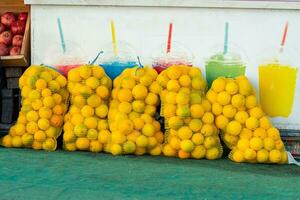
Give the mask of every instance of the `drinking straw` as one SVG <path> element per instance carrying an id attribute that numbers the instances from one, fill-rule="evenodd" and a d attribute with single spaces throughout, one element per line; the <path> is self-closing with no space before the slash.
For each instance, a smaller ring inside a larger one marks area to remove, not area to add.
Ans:
<path id="1" fill-rule="evenodd" d="M 281 42 L 280 48 L 280 52 L 282 52 L 284 47 L 287 35 L 288 27 L 288 22 L 286 22 L 284 29 L 284 30 Z"/>
<path id="2" fill-rule="evenodd" d="M 59 18 L 57 18 L 57 22 L 60 36 L 61 42 L 61 44 L 63 52 L 64 54 L 66 51 L 66 46 L 63 33 L 61 22 L 61 19 Z"/>
<path id="3" fill-rule="evenodd" d="M 165 52 L 170 53 L 171 47 L 172 32 L 172 21 L 169 25 L 168 39 L 167 44 L 167 51 Z"/>
<path id="4" fill-rule="evenodd" d="M 91 65 L 95 65 L 94 64 L 97 60 L 100 55 L 104 53 L 103 51 L 100 51 L 95 58 L 91 61 L 89 61 L 90 66 Z"/>
<path id="5" fill-rule="evenodd" d="M 111 20 L 111 28 L 112 40 L 113 50 L 116 57 L 117 55 L 117 46 L 116 42 L 115 29 L 114 22 L 115 21 Z"/>
<path id="6" fill-rule="evenodd" d="M 141 57 L 137 56 L 138 63 L 141 68 L 145 67 L 141 64 L 140 58 Z"/>
<path id="7" fill-rule="evenodd" d="M 228 33 L 229 29 L 228 31 L 229 27 L 229 23 L 227 21 L 225 24 L 225 30 L 224 41 L 224 45 L 223 54 L 226 54 L 228 51 Z"/>

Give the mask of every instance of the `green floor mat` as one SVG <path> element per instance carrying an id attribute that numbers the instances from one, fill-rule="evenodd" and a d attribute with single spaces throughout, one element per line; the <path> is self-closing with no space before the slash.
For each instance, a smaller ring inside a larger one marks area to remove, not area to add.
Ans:
<path id="1" fill-rule="evenodd" d="M 156 157 L 144 156 L 140 157 L 132 156 L 122 156 L 116 157 L 106 154 L 97 154 L 81 152 L 67 152 L 63 151 L 49 152 L 20 149 L 10 149 L 0 148 L 0 200 L 28 199 L 33 200 L 38 199 L 69 200 L 78 199 L 82 200 L 115 199 L 299 199 L 300 177 L 300 167 L 292 165 L 237 164 L 225 159 L 213 161 L 203 160 L 182 160 L 175 158 Z"/>

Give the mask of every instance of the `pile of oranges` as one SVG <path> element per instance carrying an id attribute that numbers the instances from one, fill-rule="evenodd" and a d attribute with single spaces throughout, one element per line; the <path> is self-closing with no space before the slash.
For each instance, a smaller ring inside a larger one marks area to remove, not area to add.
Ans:
<path id="1" fill-rule="evenodd" d="M 161 115 L 165 117 L 166 128 L 165 139 L 165 144 L 163 148 L 163 152 L 165 156 L 174 156 L 182 159 L 191 158 L 200 159 L 204 158 L 211 159 L 216 159 L 221 157 L 222 153 L 222 149 L 218 133 L 220 133 L 214 124 L 214 116 L 211 111 L 211 105 L 208 100 L 203 98 L 206 87 L 206 83 L 199 68 L 186 66 L 171 66 L 160 74 L 157 79 L 162 88 L 161 94 L 162 104 Z"/>
<path id="2" fill-rule="evenodd" d="M 212 111 L 215 116 L 215 124 L 222 132 L 222 138 L 228 148 L 232 149 L 229 158 L 235 162 L 266 163 L 287 163 L 287 155 L 279 132 L 271 123 L 257 102 L 255 91 L 249 80 L 245 76 L 241 76 L 234 79 L 221 77 L 213 81 L 211 88 L 206 95 L 207 99 L 212 103 Z"/>
<path id="3" fill-rule="evenodd" d="M 55 151 L 57 144 L 56 140 L 61 133 L 63 122 L 63 116 L 67 110 L 68 94 L 66 87 L 67 81 L 65 77 L 53 69 L 42 66 L 32 66 L 27 69 L 19 80 L 19 86 L 21 90 L 22 100 L 22 107 L 15 125 L 11 127 L 8 134 L 1 140 L 4 147 L 24 147 L 36 149 L 43 149 L 49 151 Z"/>
<path id="4" fill-rule="evenodd" d="M 71 70 L 68 74 L 68 90 L 71 95 L 70 98 L 70 107 L 68 112 L 64 118 L 64 133 L 63 135 L 64 149 L 71 151 L 80 150 L 85 151 L 98 152 L 102 151 L 105 145 L 107 145 L 108 139 L 107 139 L 110 135 L 108 128 L 107 118 L 110 93 L 112 86 L 112 82 L 108 76 L 105 73 L 102 67 L 86 65 Z"/>
<path id="5" fill-rule="evenodd" d="M 108 118 L 111 135 L 110 145 L 108 146 L 107 151 L 112 153 L 113 155 L 130 154 L 142 155 L 146 153 L 153 155 L 161 155 L 161 145 L 163 141 L 163 134 L 161 130 L 160 124 L 154 117 L 156 113 L 157 107 L 160 103 L 159 96 L 160 90 L 160 86 L 156 83 L 157 73 L 154 69 L 148 68 L 131 68 L 123 71 L 123 73 L 114 80 L 114 87 L 112 91 L 112 99 L 110 103 Z"/>
<path id="6" fill-rule="evenodd" d="M 158 75 L 154 69 L 137 67 L 125 69 L 113 82 L 105 73 L 101 66 L 84 65 L 68 72 L 68 80 L 56 70 L 45 66 L 32 66 L 27 69 L 19 80 L 22 98 L 22 105 L 16 124 L 11 127 L 8 134 L 2 138 L 1 144 L 6 147 L 24 147 L 54 151 L 57 146 L 57 139 L 64 129 L 63 140 L 64 149 L 70 151 L 81 150 L 95 152 L 105 151 L 115 155 L 128 154 L 143 155 L 143 154 L 172 156 L 172 157 L 201 159 L 205 158 L 211 160 L 220 158 L 223 153 L 220 138 L 230 150 L 229 158 L 235 162 L 264 163 L 273 163 L 282 164 L 287 162 L 287 154 L 278 129 L 274 127 L 258 103 L 255 90 L 248 79 L 244 76 L 233 78 L 220 77 L 213 81 L 211 88 L 207 91 L 206 82 L 199 68 L 180 65 L 171 66 Z M 165 119 L 165 127 L 162 127 L 156 118 L 159 114 Z"/>

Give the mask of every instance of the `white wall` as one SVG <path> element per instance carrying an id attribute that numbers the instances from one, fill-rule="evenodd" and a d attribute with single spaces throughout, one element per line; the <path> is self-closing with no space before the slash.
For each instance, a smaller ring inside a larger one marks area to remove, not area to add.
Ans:
<path id="1" fill-rule="evenodd" d="M 32 7 L 32 62 L 37 64 L 45 62 L 44 58 L 46 50 L 55 43 L 59 42 L 59 37 L 56 20 L 57 16 L 61 18 L 66 39 L 72 41 L 76 41 L 85 52 L 85 61 L 92 60 L 99 50 L 103 49 L 111 40 L 110 26 L 109 21 L 114 18 L 116 29 L 117 39 L 126 41 L 132 45 L 141 58 L 142 63 L 147 64 L 151 64 L 151 57 L 161 44 L 166 41 L 169 21 L 173 21 L 173 39 L 183 44 L 191 50 L 195 57 L 194 64 L 203 68 L 205 59 L 213 54 L 215 47 L 223 42 L 223 30 L 225 21 L 230 22 L 230 33 L 229 40 L 240 48 L 249 57 L 245 61 L 247 65 L 247 75 L 256 86 L 258 85 L 258 75 L 257 66 L 261 63 L 262 59 L 270 54 L 280 42 L 283 27 L 286 20 L 290 23 L 286 46 L 294 51 L 296 55 L 293 61 L 296 66 L 300 66 L 299 58 L 300 52 L 300 11 L 290 10 L 238 9 L 202 8 L 179 8 L 157 7 L 114 7 L 92 6 L 49 6 L 37 5 Z M 281 128 L 300 129 L 300 84 L 298 75 L 297 91 L 292 115 L 288 118 L 278 118 L 272 120 Z"/>

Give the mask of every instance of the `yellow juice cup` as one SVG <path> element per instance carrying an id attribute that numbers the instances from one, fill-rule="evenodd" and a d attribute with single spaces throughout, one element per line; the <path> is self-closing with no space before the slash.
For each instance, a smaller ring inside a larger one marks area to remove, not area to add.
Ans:
<path id="1" fill-rule="evenodd" d="M 263 109 L 265 113 L 271 117 L 289 117 L 292 112 L 295 93 L 296 84 L 297 78 L 297 73 L 298 69 L 295 67 L 274 62 L 275 63 L 264 64 L 259 66 L 259 84 L 260 102 Z"/>

